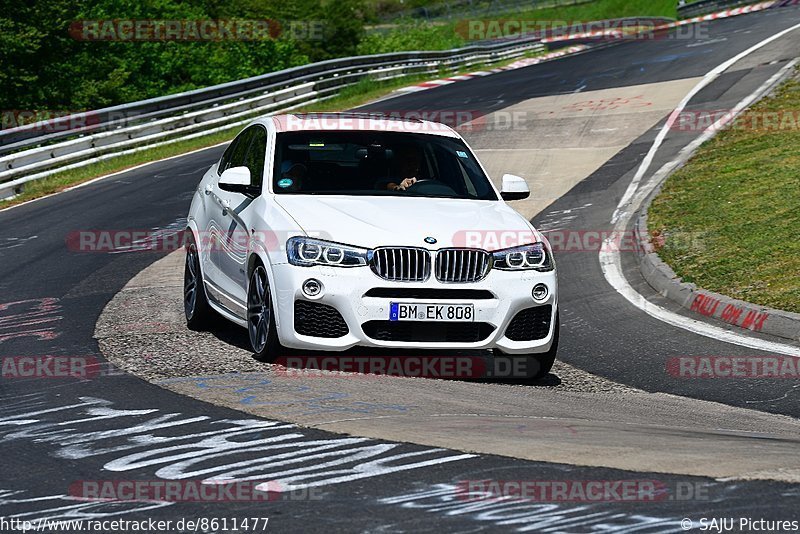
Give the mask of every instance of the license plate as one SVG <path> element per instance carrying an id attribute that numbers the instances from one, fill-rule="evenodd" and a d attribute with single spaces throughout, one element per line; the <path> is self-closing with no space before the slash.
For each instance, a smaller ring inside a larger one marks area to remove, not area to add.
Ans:
<path id="1" fill-rule="evenodd" d="M 474 321 L 474 305 L 470 304 L 433 304 L 417 303 L 413 304 L 407 303 L 390 303 L 390 321 L 432 321 L 455 322 L 470 322 Z"/>

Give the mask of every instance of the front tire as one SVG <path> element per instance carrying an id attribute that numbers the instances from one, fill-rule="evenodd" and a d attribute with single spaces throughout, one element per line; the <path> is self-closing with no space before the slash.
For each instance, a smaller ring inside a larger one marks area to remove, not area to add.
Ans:
<path id="1" fill-rule="evenodd" d="M 560 318 L 557 310 L 553 339 L 550 349 L 545 353 L 522 355 L 508 355 L 503 353 L 497 349 L 494 350 L 495 355 L 499 357 L 514 358 L 525 358 L 527 375 L 524 380 L 531 381 L 537 381 L 545 377 L 551 371 L 557 356 L 560 332 Z"/>
<path id="2" fill-rule="evenodd" d="M 197 246 L 192 232 L 187 230 L 186 254 L 184 276 L 184 311 L 188 328 L 195 331 L 204 330 L 209 324 L 213 315 L 213 311 L 208 303 L 201 270 Z"/>
<path id="3" fill-rule="evenodd" d="M 254 359 L 261 362 L 270 362 L 282 354 L 284 350 L 278 339 L 273 310 L 270 288 L 266 270 L 262 264 L 258 263 L 253 270 L 248 286 L 247 305 L 247 315 L 248 331 L 251 347 L 254 353 Z"/>

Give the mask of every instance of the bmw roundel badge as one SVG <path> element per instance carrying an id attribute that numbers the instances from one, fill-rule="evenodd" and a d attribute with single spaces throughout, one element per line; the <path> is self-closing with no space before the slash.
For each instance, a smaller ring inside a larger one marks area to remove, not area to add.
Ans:
<path id="1" fill-rule="evenodd" d="M 426 237 L 425 236 L 424 241 L 429 244 L 433 244 L 437 243 L 437 240 L 435 238 L 431 237 Z"/>

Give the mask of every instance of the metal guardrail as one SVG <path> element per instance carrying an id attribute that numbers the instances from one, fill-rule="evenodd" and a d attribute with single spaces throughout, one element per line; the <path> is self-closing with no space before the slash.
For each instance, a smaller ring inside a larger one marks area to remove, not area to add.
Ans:
<path id="1" fill-rule="evenodd" d="M 709 13 L 723 9 L 736 7 L 753 2 L 746 0 L 697 0 L 699 1 L 683 4 L 679 4 L 677 9 L 679 18 L 697 16 Z"/>
<path id="2" fill-rule="evenodd" d="M 437 74 L 442 70 L 451 72 L 481 63 L 492 63 L 521 56 L 528 51 L 545 49 L 538 38 L 526 38 L 473 46 L 446 51 L 397 53 L 336 59 L 293 68 L 256 77 L 172 95 L 151 99 L 0 131 L 0 200 L 20 193 L 26 183 L 67 169 L 79 167 L 97 161 L 180 140 L 201 136 L 248 122 L 255 116 L 289 110 L 299 106 L 333 97 L 342 89 L 367 78 L 384 80 L 411 74 Z M 51 132 L 81 119 L 81 114 L 88 124 L 79 130 Z"/>
<path id="3" fill-rule="evenodd" d="M 171 112 L 181 106 L 191 109 L 192 105 L 201 106 L 218 99 L 222 101 L 239 95 L 249 90 L 255 91 L 280 88 L 325 75 L 334 70 L 360 70 L 393 62 L 398 64 L 426 60 L 445 61 L 473 53 L 501 51 L 523 44 L 528 45 L 536 39 L 499 42 L 444 51 L 407 52 L 334 59 L 287 69 L 259 76 L 185 92 L 121 105 L 88 112 L 95 123 L 88 128 L 130 118 L 135 115 L 146 118 L 159 112 Z M 0 131 L 0 155 L 24 146 L 24 139 L 41 138 L 41 126 L 48 125 L 54 130 L 74 122 L 75 116 L 72 115 Z M 70 132 L 52 134 L 49 140 L 59 139 Z"/>
<path id="4" fill-rule="evenodd" d="M 746 12 L 760 11 L 766 9 L 794 6 L 800 5 L 800 0 L 768 0 L 753 4 L 753 0 L 699 0 L 691 3 L 680 3 L 678 6 L 678 13 L 679 17 L 689 19 L 704 16 L 710 16 L 710 14 L 723 10 L 731 10 L 740 9 Z"/>

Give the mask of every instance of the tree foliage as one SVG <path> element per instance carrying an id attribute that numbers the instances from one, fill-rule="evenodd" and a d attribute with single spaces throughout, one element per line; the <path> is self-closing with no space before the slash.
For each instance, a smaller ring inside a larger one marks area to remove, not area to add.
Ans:
<path id="1" fill-rule="evenodd" d="M 164 95 L 262 74 L 306 63 L 354 53 L 363 33 L 362 0 L 297 0 L 290 2 L 274 0 L 39 0 L 26 2 L 0 0 L 0 110 L 85 110 Z M 283 33 L 275 39 L 202 41 L 159 41 L 79 40 L 70 35 L 71 25 L 84 20 L 114 20 L 275 20 L 287 28 L 289 21 L 319 21 L 324 29 L 324 40 L 314 40 Z"/>

